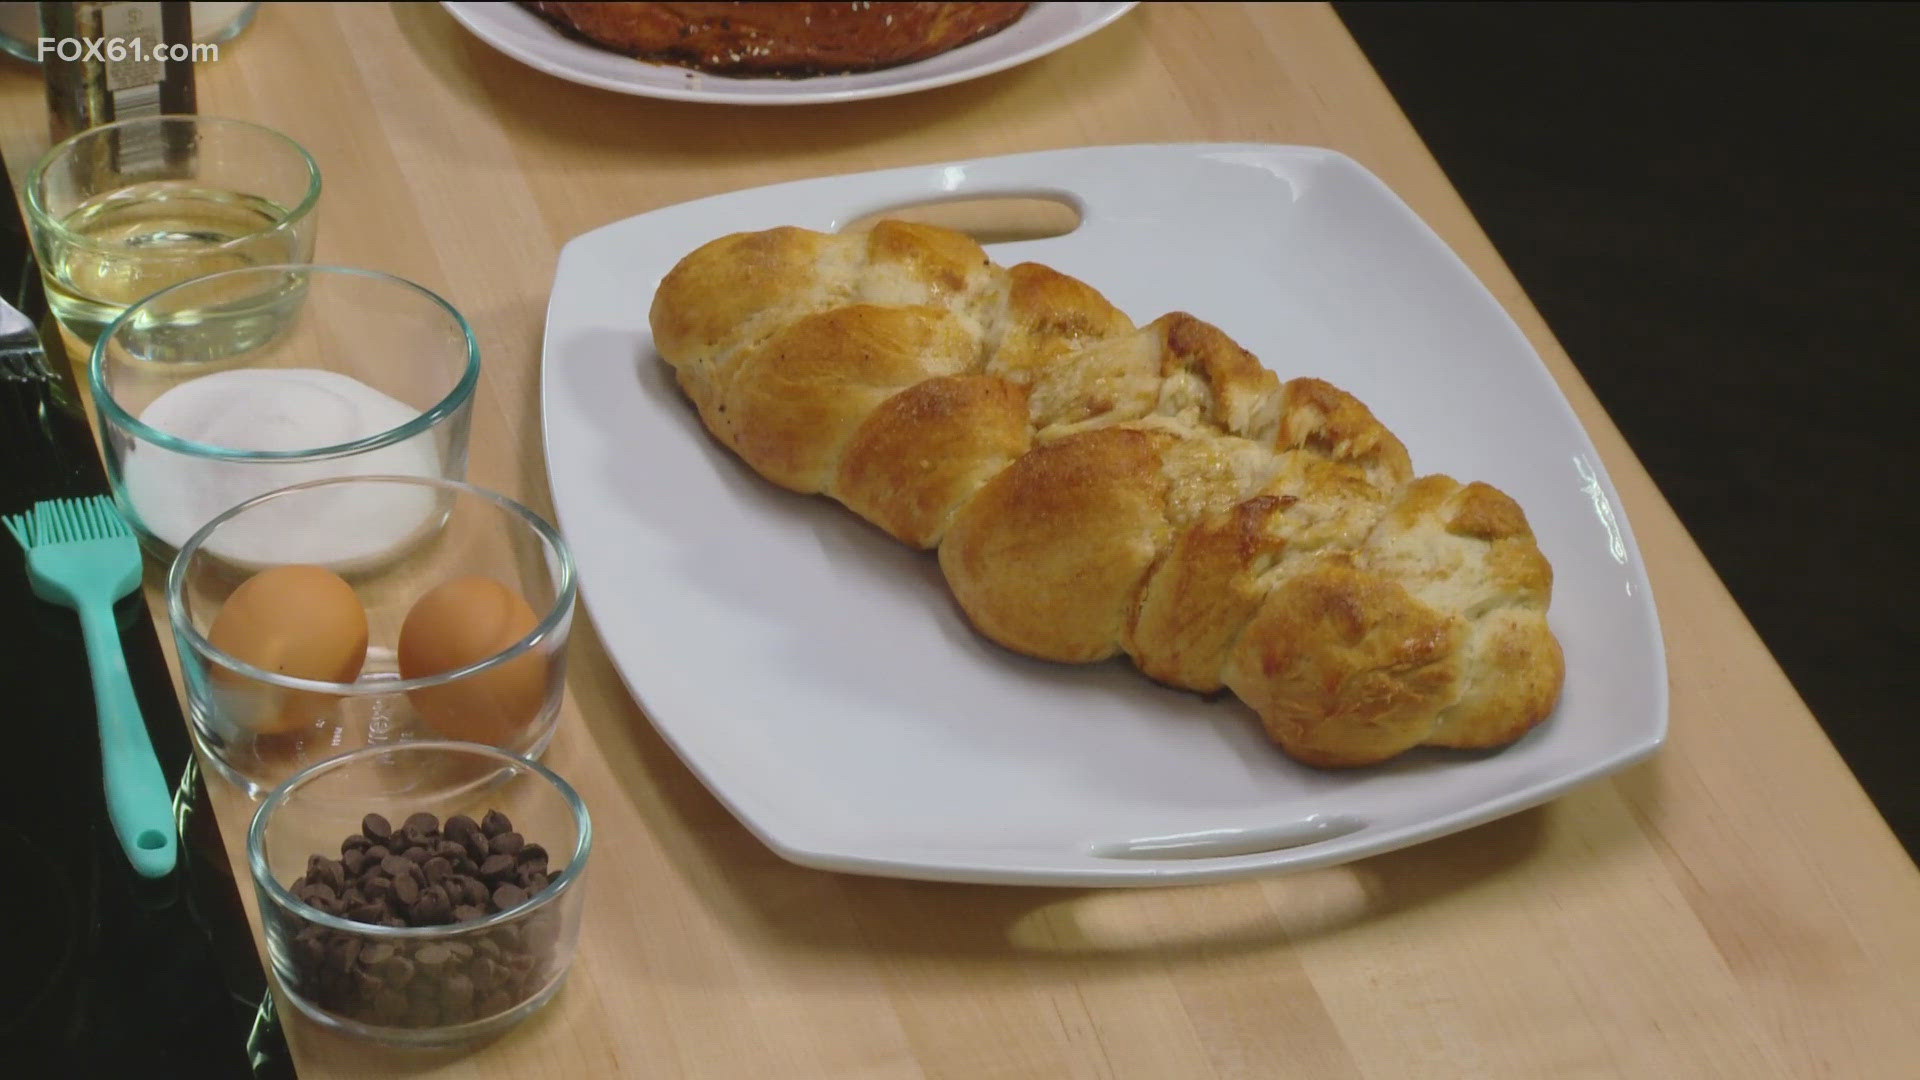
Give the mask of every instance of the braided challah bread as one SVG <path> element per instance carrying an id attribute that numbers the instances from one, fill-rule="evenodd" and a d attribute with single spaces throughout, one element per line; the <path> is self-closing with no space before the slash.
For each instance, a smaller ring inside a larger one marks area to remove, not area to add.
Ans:
<path id="1" fill-rule="evenodd" d="M 1418 745 L 1487 749 L 1514 741 L 1551 712 L 1561 689 L 1564 659 L 1546 620 L 1552 574 L 1517 503 L 1493 486 L 1414 476 L 1407 450 L 1357 399 L 1316 378 L 1281 380 L 1218 329 L 1179 312 L 1138 328 L 1091 287 L 1036 263 L 999 268 L 964 234 L 888 220 L 857 236 L 784 228 L 721 237 L 686 256 L 661 282 L 650 313 L 655 343 L 712 434 L 769 480 L 800 493 L 827 493 L 905 543 L 933 549 L 963 611 L 980 632 L 1012 650 L 1048 660 L 1091 663 L 1124 652 L 1152 679 L 1201 693 L 1229 689 L 1258 713 L 1269 735 L 1294 759 L 1327 767 L 1375 764 Z"/>

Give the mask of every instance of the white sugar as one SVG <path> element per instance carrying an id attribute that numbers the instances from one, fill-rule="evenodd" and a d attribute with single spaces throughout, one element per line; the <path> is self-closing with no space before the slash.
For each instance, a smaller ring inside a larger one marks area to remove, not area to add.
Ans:
<path id="1" fill-rule="evenodd" d="M 202 376 L 173 386 L 153 400 L 138 417 L 146 426 L 190 442 L 243 451 L 300 451 L 342 444 L 387 432 L 416 418 L 420 411 L 348 375 L 317 369 L 239 369 Z M 181 454 L 147 442 L 135 443 L 122 461 L 125 493 L 145 528 L 176 549 L 212 517 L 251 497 L 292 484 L 332 477 L 380 474 L 434 477 L 443 475 L 440 452 L 432 432 L 424 432 L 402 442 L 341 458 L 268 462 L 229 461 Z M 381 559 L 408 543 L 426 526 L 436 506 L 435 490 L 411 485 L 366 485 L 276 500 L 224 528 L 207 549 L 210 553 L 247 566 L 308 562 L 343 569 Z"/>

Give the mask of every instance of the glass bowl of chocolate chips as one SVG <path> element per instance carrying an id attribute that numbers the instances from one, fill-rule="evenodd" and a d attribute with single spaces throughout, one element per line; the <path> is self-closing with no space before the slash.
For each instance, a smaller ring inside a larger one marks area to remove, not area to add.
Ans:
<path id="1" fill-rule="evenodd" d="M 248 855 L 274 974 L 284 999 L 326 1027 L 391 1044 L 452 1046 L 493 1036 L 539 1009 L 558 992 L 575 954 L 591 830 L 588 811 L 569 783 L 534 761 L 488 745 L 460 742 L 416 741 L 370 748 L 323 761 L 288 779 L 261 803 L 248 834 Z"/>

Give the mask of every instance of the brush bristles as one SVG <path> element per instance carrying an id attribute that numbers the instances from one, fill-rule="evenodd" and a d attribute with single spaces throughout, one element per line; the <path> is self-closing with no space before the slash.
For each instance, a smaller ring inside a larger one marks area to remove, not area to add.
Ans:
<path id="1" fill-rule="evenodd" d="M 31 512 L 8 516 L 3 519 L 7 529 L 25 549 L 55 544 L 133 535 L 131 529 L 106 495 L 86 498 L 44 500 L 36 504 Z"/>

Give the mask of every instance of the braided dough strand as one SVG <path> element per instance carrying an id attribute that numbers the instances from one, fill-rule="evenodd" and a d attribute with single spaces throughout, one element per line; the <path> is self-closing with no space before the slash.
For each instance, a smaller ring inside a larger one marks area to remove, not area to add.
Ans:
<path id="1" fill-rule="evenodd" d="M 860 235 L 828 235 L 790 227 L 721 237 L 686 256 L 660 284 L 650 313 L 656 345 L 712 434 L 767 479 L 797 492 L 828 494 L 903 542 L 937 553 L 959 606 L 980 633 L 1027 656 L 1087 663 L 1124 653 L 1150 678 L 1198 692 L 1230 690 L 1258 714 L 1268 734 L 1295 759 L 1327 768 L 1377 763 L 1419 745 L 1492 748 L 1514 741 L 1553 711 L 1564 676 L 1563 656 L 1546 620 L 1553 576 L 1517 503 L 1491 485 L 1414 475 L 1407 449 L 1356 398 L 1317 378 L 1282 380 L 1217 328 L 1181 312 L 1138 327 L 1088 285 L 1036 263 L 1000 268 L 964 234 L 889 220 Z"/>

